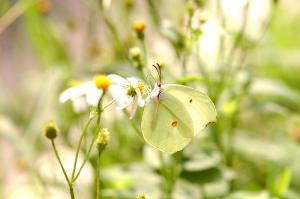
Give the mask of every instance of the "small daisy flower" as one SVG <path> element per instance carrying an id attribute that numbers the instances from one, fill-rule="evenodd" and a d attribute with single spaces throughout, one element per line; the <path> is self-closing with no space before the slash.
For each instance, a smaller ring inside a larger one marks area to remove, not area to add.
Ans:
<path id="1" fill-rule="evenodd" d="M 120 76 L 113 74 L 106 76 L 102 75 L 98 75 L 93 78 L 93 81 L 89 81 L 82 83 L 76 85 L 66 90 L 61 94 L 59 99 L 61 103 L 71 100 L 73 104 L 74 111 L 78 112 L 82 111 L 86 109 L 88 105 L 97 106 L 98 102 L 104 91 L 108 91 L 116 102 L 117 106 L 117 109 L 130 109 L 130 119 L 134 116 L 138 106 L 143 107 L 145 103 L 142 97 L 144 93 L 144 86 L 142 82 L 133 77 L 127 78 L 126 79 Z"/>
<path id="2" fill-rule="evenodd" d="M 121 77 L 117 75 L 109 75 L 110 81 L 111 79 L 112 84 L 110 88 L 110 92 L 113 97 L 116 101 L 117 107 L 117 109 L 123 109 L 128 108 L 130 111 L 130 117 L 131 119 L 134 115 L 136 111 L 138 106 L 143 107 L 145 103 L 145 102 L 142 97 L 144 93 L 144 86 L 141 81 L 133 77 L 127 78 L 126 79 Z"/>
<path id="3" fill-rule="evenodd" d="M 96 75 L 92 81 L 77 83 L 69 88 L 62 92 L 58 100 L 62 103 L 67 102 L 65 101 L 71 100 L 73 105 L 74 111 L 76 112 L 80 112 L 86 110 L 87 106 L 90 105 L 95 106 L 99 103 L 98 102 L 104 91 L 108 89 L 110 85 L 110 81 L 108 77 L 109 76 L 101 75 Z"/>

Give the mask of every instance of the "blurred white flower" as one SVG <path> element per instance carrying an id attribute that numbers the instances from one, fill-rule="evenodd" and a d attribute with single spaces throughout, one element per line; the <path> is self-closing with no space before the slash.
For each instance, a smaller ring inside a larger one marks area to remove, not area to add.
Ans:
<path id="1" fill-rule="evenodd" d="M 109 89 L 111 94 L 116 101 L 117 107 L 117 109 L 122 109 L 129 108 L 130 110 L 130 117 L 131 119 L 134 115 L 136 111 L 138 106 L 143 107 L 145 103 L 142 97 L 144 93 L 144 86 L 141 81 L 133 77 L 126 78 L 126 79 L 117 75 L 109 75 L 112 84 L 111 85 Z"/>

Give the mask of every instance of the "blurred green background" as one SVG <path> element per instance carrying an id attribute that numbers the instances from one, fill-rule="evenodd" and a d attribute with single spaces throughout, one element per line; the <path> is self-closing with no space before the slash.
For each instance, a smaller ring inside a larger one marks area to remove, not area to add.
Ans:
<path id="1" fill-rule="evenodd" d="M 164 154 L 165 166 L 163 171 L 158 152 L 140 139 L 132 125 L 139 125 L 142 109 L 132 121 L 124 114 L 112 108 L 103 118 L 105 127 L 111 132 L 111 138 L 107 148 L 101 158 L 101 193 L 103 198 L 134 198 L 141 192 L 149 198 L 168 198 L 164 194 L 171 190 L 171 198 L 180 199 L 200 198 L 205 199 L 300 199 L 300 16 L 300 0 L 210 0 L 102 0 L 0 0 L 0 199 L 68 198 L 68 190 L 49 143 L 42 134 L 43 124 L 49 120 L 55 121 L 60 129 L 58 146 L 67 170 L 71 170 L 76 146 L 81 129 L 87 120 L 89 113 L 74 113 L 71 103 L 60 104 L 58 100 L 59 95 L 73 79 L 87 79 L 98 73 L 113 73 L 125 76 L 140 76 L 129 50 L 136 45 L 141 49 L 144 67 L 151 70 L 151 64 L 162 63 L 164 82 L 191 85 L 209 94 L 215 104 L 218 112 L 218 120 L 193 141 L 186 149 L 171 156 Z M 94 198 L 95 190 L 94 176 L 95 168 L 95 155 L 94 153 L 75 186 L 76 198 Z M 132 28 L 132 24 L 136 19 L 145 22 L 145 42 L 138 39 Z M 89 142 L 87 138 L 82 151 L 82 159 Z"/>

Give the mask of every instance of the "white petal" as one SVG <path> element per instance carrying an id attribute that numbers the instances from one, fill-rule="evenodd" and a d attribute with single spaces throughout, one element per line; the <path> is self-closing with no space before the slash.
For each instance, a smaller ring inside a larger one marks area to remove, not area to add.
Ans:
<path id="1" fill-rule="evenodd" d="M 85 85 L 86 87 L 85 83 L 81 85 L 75 87 L 69 88 L 62 92 L 59 98 L 59 101 L 62 103 L 66 102 L 68 100 L 72 100 L 81 96 L 85 94 Z"/>
<path id="2" fill-rule="evenodd" d="M 93 90 L 88 91 L 87 95 L 86 93 L 86 100 L 88 104 L 93 106 L 97 106 L 99 100 L 103 93 L 103 91 L 99 89 L 97 89 Z"/>
<path id="3" fill-rule="evenodd" d="M 127 106 L 128 100 L 129 96 L 127 95 L 127 91 L 124 87 L 117 85 L 111 85 L 109 88 L 109 90 L 113 98 L 114 100 L 115 98 L 118 107 L 122 107 Z"/>
<path id="4" fill-rule="evenodd" d="M 72 101 L 73 108 L 76 113 L 82 112 L 86 110 L 87 110 L 87 104 L 84 97 L 82 96 L 73 100 Z"/>
<path id="5" fill-rule="evenodd" d="M 132 97 L 130 97 L 125 100 L 127 101 L 122 101 L 122 103 L 117 104 L 117 109 L 122 110 L 120 109 L 124 109 L 130 105 L 134 100 L 134 98 Z"/>
<path id="6" fill-rule="evenodd" d="M 126 78 L 131 85 L 135 88 L 139 87 L 138 86 L 138 79 L 134 77 L 128 77 L 130 78 Z"/>
<path id="7" fill-rule="evenodd" d="M 111 75 L 108 75 L 109 80 L 110 80 L 112 85 L 119 85 L 124 86 L 128 85 L 128 81 L 124 78 L 118 75 L 113 74 L 109 74 Z"/>
<path id="8" fill-rule="evenodd" d="M 130 117 L 128 118 L 132 119 L 136 112 L 138 107 L 138 101 L 137 97 L 133 100 L 132 109 L 130 113 Z"/>
<path id="9" fill-rule="evenodd" d="M 140 107 L 143 107 L 145 104 L 145 102 L 142 97 L 140 90 L 138 88 L 136 89 L 137 97 L 136 95 L 137 99 L 137 102 Z"/>

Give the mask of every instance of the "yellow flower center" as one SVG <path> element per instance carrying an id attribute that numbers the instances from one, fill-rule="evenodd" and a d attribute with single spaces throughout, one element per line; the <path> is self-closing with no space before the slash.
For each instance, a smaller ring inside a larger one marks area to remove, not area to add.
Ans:
<path id="1" fill-rule="evenodd" d="M 96 75 L 93 80 L 97 88 L 100 89 L 106 90 L 110 85 L 111 83 L 107 76 L 103 75 Z"/>
<path id="2" fill-rule="evenodd" d="M 144 87 L 143 83 L 139 81 L 138 84 L 138 88 L 143 96 L 144 93 Z"/>
<path id="3" fill-rule="evenodd" d="M 140 33 L 144 31 L 145 27 L 145 26 L 144 22 L 140 21 L 135 21 L 134 23 L 133 21 L 132 28 L 135 32 Z"/>

